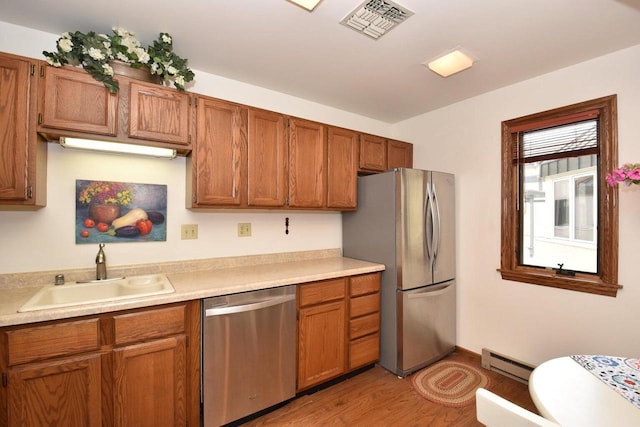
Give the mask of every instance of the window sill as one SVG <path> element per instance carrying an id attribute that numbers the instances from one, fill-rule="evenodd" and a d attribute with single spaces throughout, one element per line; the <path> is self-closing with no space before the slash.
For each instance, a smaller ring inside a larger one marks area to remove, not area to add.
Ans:
<path id="1" fill-rule="evenodd" d="M 603 282 L 599 277 L 590 275 L 577 273 L 576 276 L 567 276 L 559 275 L 554 272 L 522 267 L 514 270 L 498 269 L 502 276 L 502 280 L 507 280 L 557 288 L 607 296 L 616 297 L 618 289 L 622 289 L 621 285 Z"/>

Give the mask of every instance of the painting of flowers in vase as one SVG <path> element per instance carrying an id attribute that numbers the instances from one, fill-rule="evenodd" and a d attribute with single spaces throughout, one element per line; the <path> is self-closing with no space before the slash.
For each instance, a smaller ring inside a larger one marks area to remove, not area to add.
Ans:
<path id="1" fill-rule="evenodd" d="M 130 183 L 108 181 L 76 180 L 76 199 L 75 239 L 77 244 L 94 243 L 111 243 L 157 241 L 166 241 L 167 189 L 167 185 Z"/>

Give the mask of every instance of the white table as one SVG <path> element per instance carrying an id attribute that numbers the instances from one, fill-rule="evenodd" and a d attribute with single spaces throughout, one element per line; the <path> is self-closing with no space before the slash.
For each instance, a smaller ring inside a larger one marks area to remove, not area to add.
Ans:
<path id="1" fill-rule="evenodd" d="M 541 415 L 556 422 L 564 427 L 636 427 L 640 426 L 640 409 L 569 357 L 562 357 L 544 362 L 535 369 L 529 379 L 529 390 L 533 401 Z"/>

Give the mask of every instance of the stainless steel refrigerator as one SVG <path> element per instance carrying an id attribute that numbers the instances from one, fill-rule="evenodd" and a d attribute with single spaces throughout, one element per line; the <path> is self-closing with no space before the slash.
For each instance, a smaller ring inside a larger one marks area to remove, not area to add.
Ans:
<path id="1" fill-rule="evenodd" d="M 399 376 L 405 376 L 447 355 L 454 349 L 456 341 L 456 317 L 454 192 L 455 180 L 452 174 L 423 170 L 398 168 L 387 172 L 358 178 L 358 211 L 342 213 L 343 256 L 385 264 L 386 268 L 382 275 L 381 302 L 381 332 L 380 365 Z"/>

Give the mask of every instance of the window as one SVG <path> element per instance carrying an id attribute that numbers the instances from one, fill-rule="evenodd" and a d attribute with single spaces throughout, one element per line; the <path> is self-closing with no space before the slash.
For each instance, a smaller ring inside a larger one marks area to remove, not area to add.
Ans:
<path id="1" fill-rule="evenodd" d="M 615 296 L 619 287 L 617 282 L 618 258 L 618 224 L 617 189 L 605 184 L 604 175 L 617 166 L 617 124 L 616 95 L 602 98 L 502 122 L 502 243 L 500 271 L 503 279 L 611 296 Z"/>

